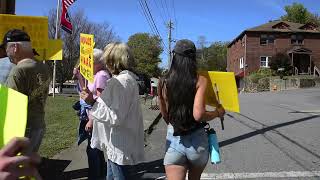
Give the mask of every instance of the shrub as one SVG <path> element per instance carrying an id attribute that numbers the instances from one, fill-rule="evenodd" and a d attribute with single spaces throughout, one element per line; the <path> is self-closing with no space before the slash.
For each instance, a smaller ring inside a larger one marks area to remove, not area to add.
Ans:
<path id="1" fill-rule="evenodd" d="M 273 69 L 274 74 L 276 75 L 283 76 L 287 75 L 291 75 L 292 71 L 292 68 L 289 56 L 287 54 L 281 53 L 277 53 L 276 55 L 272 57 L 270 63 L 269 61 L 269 66 L 272 71 Z M 280 68 L 284 70 L 282 71 L 278 71 Z"/>

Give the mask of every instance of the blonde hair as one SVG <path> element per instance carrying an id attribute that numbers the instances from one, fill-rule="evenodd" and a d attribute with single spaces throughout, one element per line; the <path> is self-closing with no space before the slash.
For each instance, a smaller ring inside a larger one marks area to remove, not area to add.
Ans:
<path id="1" fill-rule="evenodd" d="M 126 70 L 132 70 L 135 66 L 135 62 L 133 56 L 129 47 L 124 43 L 109 43 L 104 49 L 104 55 L 103 53 L 102 59 L 105 60 L 106 65 L 107 69 L 112 73 L 110 74 L 119 74 L 121 71 Z"/>

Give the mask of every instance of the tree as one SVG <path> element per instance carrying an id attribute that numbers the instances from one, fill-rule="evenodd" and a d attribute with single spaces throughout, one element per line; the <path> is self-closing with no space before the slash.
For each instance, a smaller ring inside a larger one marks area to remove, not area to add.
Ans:
<path id="1" fill-rule="evenodd" d="M 281 17 L 281 20 L 304 24 L 310 22 L 319 25 L 320 23 L 320 19 L 318 15 L 317 14 L 313 14 L 307 10 L 308 9 L 304 7 L 303 4 L 298 3 L 294 3 L 291 5 L 285 6 L 285 8 L 284 8 L 287 14 Z"/>
<path id="2" fill-rule="evenodd" d="M 310 22 L 312 22 L 318 26 L 320 26 L 320 16 L 319 15 L 315 13 L 316 14 L 311 14 L 310 18 Z"/>
<path id="3" fill-rule="evenodd" d="M 199 49 L 197 55 L 198 66 L 199 70 L 222 71 L 226 71 L 227 61 L 226 62 L 227 56 L 227 46 L 228 42 L 222 42 L 218 41 L 220 42 L 214 42 L 208 47 L 204 47 L 203 49 Z M 201 57 L 203 55 L 204 59 L 203 61 Z"/>
<path id="4" fill-rule="evenodd" d="M 62 30 L 60 32 L 60 37 L 63 41 L 63 61 L 57 61 L 56 74 L 56 79 L 58 83 L 63 83 L 67 80 L 71 79 L 73 69 L 79 59 L 80 53 L 80 33 L 94 34 L 95 40 L 95 48 L 104 49 L 105 45 L 113 41 L 118 41 L 118 38 L 110 25 L 106 23 L 99 24 L 94 22 L 89 21 L 85 14 L 83 10 L 78 10 L 71 14 L 71 20 L 73 27 L 72 34 L 69 34 Z M 48 29 L 49 33 L 49 38 L 53 39 L 55 34 L 55 26 L 56 10 L 49 10 L 48 21 L 49 25 Z M 49 62 L 50 67 L 53 69 L 53 62 Z"/>
<path id="5" fill-rule="evenodd" d="M 131 48 L 134 57 L 137 63 L 135 70 L 139 73 L 145 74 L 149 76 L 149 77 L 156 76 L 160 75 L 161 73 L 160 69 L 158 66 L 159 62 L 161 62 L 160 57 L 159 57 L 163 50 L 161 46 L 161 41 L 159 37 L 157 36 L 153 36 L 147 33 L 137 33 L 129 37 L 127 45 Z"/>
<path id="6" fill-rule="evenodd" d="M 269 67 L 275 72 L 274 74 L 282 76 L 285 75 L 290 75 L 292 72 L 292 68 L 289 56 L 287 54 L 281 53 L 277 53 L 276 55 L 272 57 L 270 62 L 269 63 Z"/>
<path id="7" fill-rule="evenodd" d="M 206 37 L 202 35 L 200 37 L 199 35 L 197 42 L 198 48 L 197 52 L 198 66 L 199 69 L 207 69 L 207 64 L 208 52 L 208 48 L 206 48 L 207 40 L 206 42 Z"/>

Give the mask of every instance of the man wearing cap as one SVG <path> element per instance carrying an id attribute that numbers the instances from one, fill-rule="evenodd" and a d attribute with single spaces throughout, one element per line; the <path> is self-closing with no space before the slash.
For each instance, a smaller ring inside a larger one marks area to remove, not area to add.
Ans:
<path id="1" fill-rule="evenodd" d="M 28 96 L 28 113 L 27 122 L 26 137 L 30 138 L 33 152 L 37 152 L 39 148 L 44 134 L 45 129 L 44 114 L 45 116 L 44 108 L 48 94 L 48 90 L 51 79 L 49 74 L 50 70 L 48 65 L 42 63 L 34 60 L 34 55 L 37 54 L 33 48 L 32 50 L 31 41 L 29 36 L 25 31 L 14 29 L 7 32 L 4 37 L 3 42 L 0 46 L 0 48 L 5 49 L 6 55 L 10 60 L 10 62 L 16 65 L 12 69 L 7 79 L 6 83 L 7 87 L 14 89 Z"/>

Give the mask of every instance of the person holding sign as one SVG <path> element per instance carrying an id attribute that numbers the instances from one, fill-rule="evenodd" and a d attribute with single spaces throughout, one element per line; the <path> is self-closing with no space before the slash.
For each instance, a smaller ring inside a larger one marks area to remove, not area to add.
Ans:
<path id="1" fill-rule="evenodd" d="M 188 179 L 200 179 L 202 173 L 208 161 L 209 155 L 209 151 L 208 138 L 204 128 L 206 122 L 225 115 L 225 111 L 222 106 L 218 106 L 214 111 L 206 111 L 205 104 L 205 93 L 208 83 L 206 78 L 197 73 L 196 48 L 193 42 L 186 39 L 178 40 L 174 48 L 173 53 L 172 63 L 168 73 L 159 81 L 158 92 L 160 110 L 165 121 L 168 125 L 167 132 L 167 142 L 166 153 L 164 158 L 164 162 L 166 173 L 168 180 L 175 179 L 179 179 L 184 180 L 188 170 Z"/>
<path id="2" fill-rule="evenodd" d="M 88 144 L 86 150 L 89 168 L 88 179 L 91 180 L 101 179 L 105 179 L 106 169 L 106 165 L 104 156 L 103 152 L 96 148 L 91 148 L 90 143 L 91 145 L 91 135 L 93 127 L 93 121 L 90 117 L 90 112 L 91 106 L 87 104 L 80 97 L 80 101 L 76 102 L 74 106 L 73 105 L 74 109 L 78 111 L 79 118 L 80 122 L 78 132 L 78 145 L 82 143 L 84 140 L 88 140 Z M 93 83 L 88 83 L 87 87 L 85 87 L 85 80 L 81 74 L 80 75 L 79 65 L 76 65 L 73 72 L 73 79 L 78 80 L 78 89 L 81 89 L 79 93 L 81 93 L 81 90 L 88 88 L 93 94 L 94 98 L 99 97 L 106 85 L 106 83 L 110 76 L 106 69 L 105 62 L 102 58 L 103 51 L 99 49 L 93 49 L 94 73 L 94 79 Z"/>
<path id="3" fill-rule="evenodd" d="M 100 149 L 90 147 L 91 141 L 91 135 L 93 127 L 93 118 L 90 117 L 90 109 L 89 111 L 89 115 L 88 120 L 85 127 L 85 131 L 86 131 L 90 134 L 88 140 L 88 145 L 86 150 L 88 158 L 89 172 L 89 179 L 94 179 L 105 178 L 106 165 L 104 156 L 103 151 L 98 150 Z M 87 86 L 88 90 L 92 92 L 93 93 L 93 97 L 95 98 L 99 97 L 105 88 L 108 79 L 110 79 L 110 76 L 106 69 L 105 61 L 101 58 L 103 54 L 103 51 L 99 49 L 94 49 L 93 52 L 93 58 L 94 62 L 93 66 L 94 70 L 94 82 L 92 83 L 89 82 Z"/>
<path id="4" fill-rule="evenodd" d="M 91 116 L 93 119 L 93 127 L 91 143 L 91 147 L 100 149 L 106 152 L 108 160 L 107 165 L 107 179 L 115 179 L 119 180 L 134 179 L 140 179 L 131 171 L 135 171 L 135 165 L 144 161 L 144 132 L 142 115 L 142 111 L 140 106 L 138 85 L 136 80 L 137 76 L 133 73 L 131 68 L 136 66 L 132 54 L 128 46 L 123 43 L 110 43 L 105 48 L 103 58 L 106 63 L 106 67 L 113 76 L 107 82 L 105 88 L 101 94 L 100 97 L 94 98 L 93 93 L 88 90 L 83 91 L 80 97 L 93 106 L 91 110 Z"/>
<path id="5" fill-rule="evenodd" d="M 6 55 L 10 59 L 11 63 L 16 64 L 12 69 L 7 79 L 6 86 L 24 94 L 28 96 L 28 112 L 26 133 L 26 137 L 30 138 L 32 149 L 33 152 L 37 152 L 39 148 L 45 131 L 44 110 L 45 105 L 48 94 L 49 84 L 51 80 L 49 73 L 50 71 L 49 67 L 41 62 L 33 60 L 36 53 L 33 48 L 32 50 L 31 41 L 29 36 L 25 31 L 14 29 L 7 32 L 4 37 L 2 43 L 0 47 L 6 50 Z"/>

